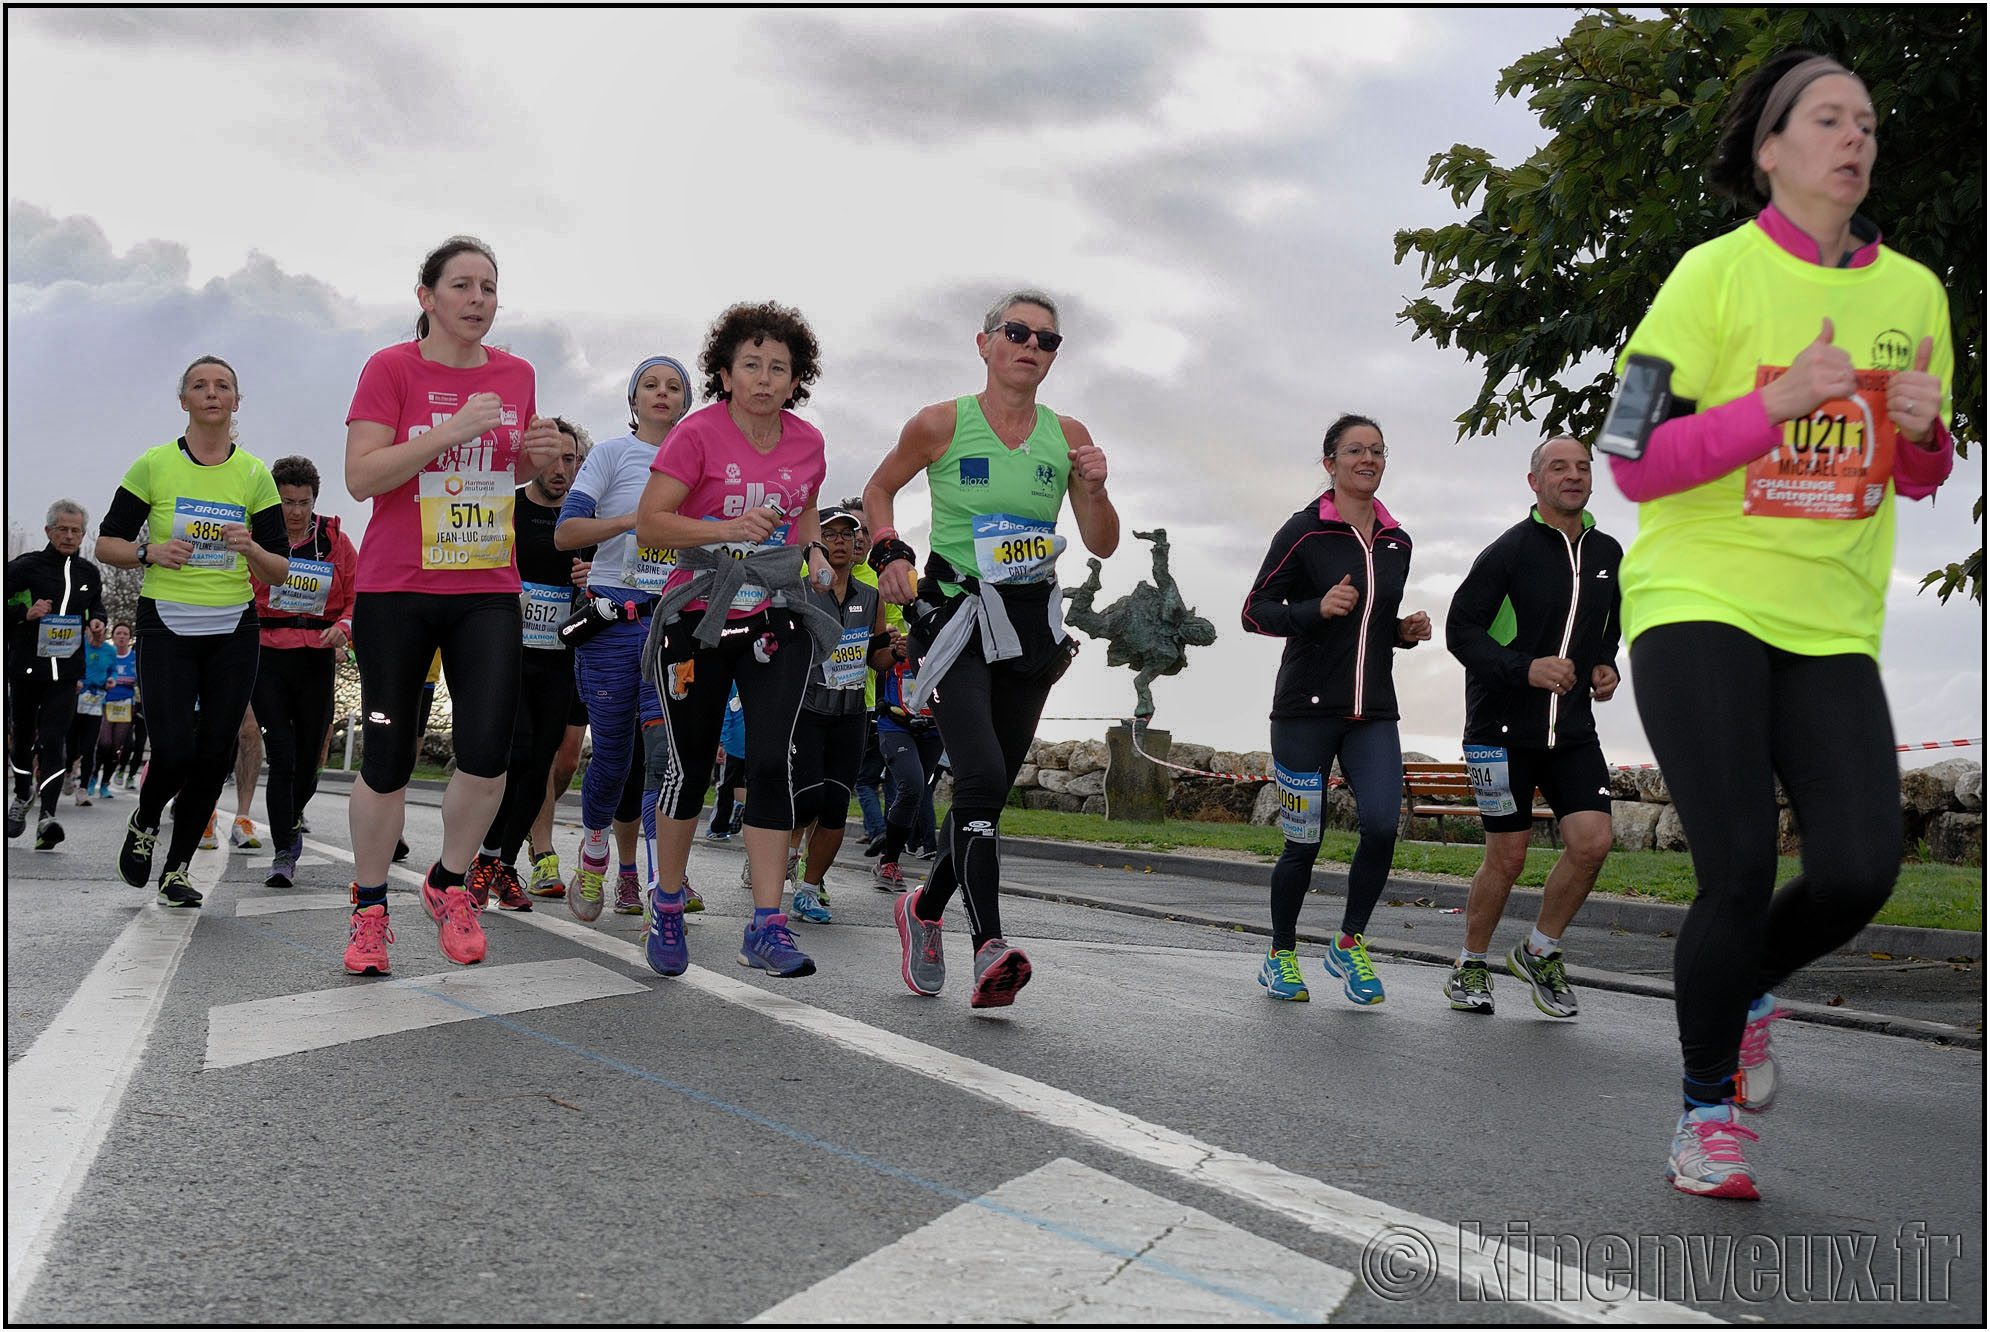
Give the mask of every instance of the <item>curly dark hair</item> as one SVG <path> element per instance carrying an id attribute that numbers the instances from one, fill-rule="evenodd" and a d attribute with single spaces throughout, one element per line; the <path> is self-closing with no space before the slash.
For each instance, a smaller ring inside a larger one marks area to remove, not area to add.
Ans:
<path id="1" fill-rule="evenodd" d="M 770 338 L 785 344 L 791 356 L 796 385 L 783 407 L 792 408 L 808 401 L 809 387 L 820 374 L 818 341 L 798 311 L 771 301 L 758 304 L 737 304 L 724 311 L 712 326 L 699 359 L 699 368 L 706 376 L 703 390 L 706 400 L 723 401 L 731 396 L 724 388 L 720 370 L 730 370 L 740 345 L 749 341 L 757 345 Z"/>
<path id="2" fill-rule="evenodd" d="M 320 494 L 321 480 L 319 472 L 312 460 L 301 455 L 291 455 L 277 460 L 270 469 L 274 483 L 279 486 L 308 486 L 315 498 Z"/>
<path id="3" fill-rule="evenodd" d="M 1781 78 L 1797 66 L 1816 57 L 1818 53 L 1801 49 L 1790 49 L 1766 61 L 1731 96 L 1724 111 L 1722 128 L 1715 150 L 1704 169 L 1705 178 L 1713 190 L 1758 211 L 1770 201 L 1756 181 L 1755 129 L 1770 95 Z M 1778 134 L 1788 126 L 1788 109 L 1769 131 Z"/>

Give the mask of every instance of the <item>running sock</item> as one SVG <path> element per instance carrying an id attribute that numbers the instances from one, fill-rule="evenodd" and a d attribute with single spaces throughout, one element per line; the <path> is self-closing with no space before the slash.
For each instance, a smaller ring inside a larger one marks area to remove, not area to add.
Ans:
<path id="1" fill-rule="evenodd" d="M 780 913 L 777 907 L 764 909 L 755 907 L 749 930 L 758 930 L 765 927 L 769 919 Z"/>
<path id="2" fill-rule="evenodd" d="M 636 872 L 636 866 L 632 863 L 618 863 L 619 873 L 623 875 L 634 875 Z"/>
<path id="3" fill-rule="evenodd" d="M 433 864 L 429 873 L 429 880 L 445 890 L 452 887 L 462 887 L 465 881 L 465 873 L 447 870 L 439 861 Z"/>
<path id="4" fill-rule="evenodd" d="M 372 887 L 363 887 L 355 884 L 353 889 L 354 901 L 354 912 L 362 911 L 373 905 L 386 906 L 387 885 L 385 883 Z"/>
<path id="5" fill-rule="evenodd" d="M 1733 1099 L 1735 1092 L 1734 1079 L 1731 1075 L 1720 1083 L 1710 1084 L 1697 1082 L 1690 1078 L 1682 1077 L 1682 1092 L 1685 1110 L 1689 1112 L 1694 1109 L 1714 1106 Z"/>
<path id="6" fill-rule="evenodd" d="M 1747 1015 L 1747 1021 L 1752 1022 L 1759 1021 L 1769 1016 L 1774 1009 L 1776 1001 L 1773 995 L 1765 994 L 1758 997 L 1751 1003 Z"/>
<path id="7" fill-rule="evenodd" d="M 1559 946 L 1559 940 L 1545 935 L 1536 927 L 1530 931 L 1530 936 L 1525 946 L 1529 953 L 1537 957 L 1544 957 L 1556 950 Z"/>
<path id="8" fill-rule="evenodd" d="M 582 853 L 584 859 L 597 864 L 605 864 L 609 857 L 609 831 L 606 827 L 599 829 L 586 829 L 584 835 Z"/>
<path id="9" fill-rule="evenodd" d="M 1357 941 L 1357 937 L 1343 930 L 1338 937 L 1336 946 L 1344 951 L 1352 950 Z"/>
<path id="10" fill-rule="evenodd" d="M 501 847 L 487 842 L 479 847 L 479 856 L 491 860 L 501 859 Z"/>
<path id="11" fill-rule="evenodd" d="M 1456 965 L 1462 967 L 1467 961 L 1476 961 L 1484 964 L 1487 959 L 1487 953 L 1483 951 L 1475 952 L 1467 949 L 1461 951 Z"/>

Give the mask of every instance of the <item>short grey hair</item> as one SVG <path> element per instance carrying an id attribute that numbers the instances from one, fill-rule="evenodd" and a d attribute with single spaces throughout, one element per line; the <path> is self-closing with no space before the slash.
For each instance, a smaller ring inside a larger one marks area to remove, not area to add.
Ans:
<path id="1" fill-rule="evenodd" d="M 82 520 L 82 524 L 87 530 L 88 522 L 88 511 L 80 504 L 72 499 L 57 499 L 48 509 L 45 524 L 48 528 L 55 526 L 58 516 L 65 513 L 74 513 Z"/>
<path id="2" fill-rule="evenodd" d="M 1586 456 L 1593 456 L 1593 452 L 1588 444 L 1572 436 L 1564 435 L 1551 436 L 1535 447 L 1530 456 L 1528 471 L 1531 475 L 1539 472 L 1542 457 L 1547 447 L 1556 442 L 1566 441 L 1578 444 L 1584 451 Z"/>
<path id="3" fill-rule="evenodd" d="M 1058 323 L 1059 318 L 1057 306 L 1050 297 L 1035 289 L 1019 289 L 1007 293 L 990 306 L 984 320 L 983 333 L 993 333 L 1003 323 L 1008 312 L 1017 304 L 1028 303 L 1040 306 L 1051 313 L 1053 324 Z"/>

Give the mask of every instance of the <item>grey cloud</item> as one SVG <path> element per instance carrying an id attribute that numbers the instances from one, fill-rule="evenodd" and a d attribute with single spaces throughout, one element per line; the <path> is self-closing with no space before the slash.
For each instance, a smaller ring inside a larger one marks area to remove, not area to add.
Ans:
<path id="1" fill-rule="evenodd" d="M 1185 11 L 1117 11 L 1095 13 L 1076 26 L 1052 25 L 1006 13 L 972 13 L 888 32 L 870 31 L 830 18 L 786 12 L 759 20 L 759 34 L 778 64 L 797 79 L 809 101 L 835 114 L 851 134 L 928 143 L 979 130 L 1027 131 L 1132 115 L 1166 91 L 1177 58 L 1193 46 L 1199 22 Z"/>
<path id="2" fill-rule="evenodd" d="M 21 201 L 11 201 L 8 208 L 7 262 L 9 284 L 46 285 L 67 280 L 93 284 L 129 281 L 151 284 L 184 284 L 189 272 L 188 253 L 183 245 L 157 240 L 144 240 L 121 257 L 114 254 L 108 237 L 94 220 L 80 216 L 57 219 L 43 209 Z"/>

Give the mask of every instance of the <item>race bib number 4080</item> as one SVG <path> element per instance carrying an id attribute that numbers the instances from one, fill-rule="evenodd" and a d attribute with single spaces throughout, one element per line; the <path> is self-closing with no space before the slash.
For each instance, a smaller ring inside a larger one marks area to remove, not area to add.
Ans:
<path id="1" fill-rule="evenodd" d="M 422 568 L 433 570 L 480 570 L 506 568 L 510 562 L 515 488 L 510 477 L 500 472 L 425 472 L 419 475 L 419 501 L 422 537 Z"/>
<path id="2" fill-rule="evenodd" d="M 227 548 L 223 533 L 228 524 L 246 524 L 245 506 L 190 498 L 178 498 L 175 503 L 171 539 L 188 541 L 194 548 L 186 563 L 187 567 L 232 570 L 237 569 L 237 556 Z"/>
<path id="3" fill-rule="evenodd" d="M 1858 389 L 1851 397 L 1822 403 L 1811 415 L 1782 424 L 1783 441 L 1777 449 L 1750 463 L 1746 469 L 1743 511 L 1745 516 L 1855 520 L 1872 517 L 1883 501 L 1894 464 L 1896 430 L 1886 411 L 1886 393 L 1891 371 L 1858 370 Z M 1761 366 L 1756 375 L 1757 388 L 1766 385 L 1787 371 L 1784 367 Z"/>
<path id="4" fill-rule="evenodd" d="M 289 562 L 287 575 L 283 583 L 271 589 L 269 605 L 273 612 L 319 617 L 324 616 L 335 575 L 335 566 L 330 562 L 292 556 Z"/>

